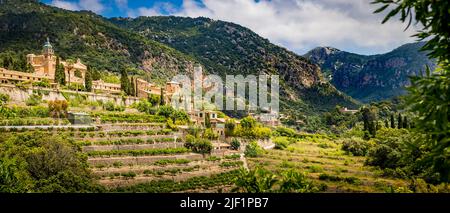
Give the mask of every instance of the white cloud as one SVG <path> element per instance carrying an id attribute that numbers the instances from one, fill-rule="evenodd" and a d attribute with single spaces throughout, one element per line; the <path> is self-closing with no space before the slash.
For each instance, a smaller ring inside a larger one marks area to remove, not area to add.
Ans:
<path id="1" fill-rule="evenodd" d="M 51 1 L 50 5 L 61 8 L 74 11 L 83 10 L 89 10 L 96 13 L 100 13 L 105 10 L 105 6 L 99 1 L 101 0 L 80 0 L 77 2 L 72 2 L 61 0 L 53 0 Z"/>
<path id="2" fill-rule="evenodd" d="M 53 6 L 58 7 L 63 9 L 75 11 L 76 10 L 80 10 L 80 8 L 77 3 L 70 2 L 61 0 L 53 0 L 50 4 Z"/>
<path id="3" fill-rule="evenodd" d="M 128 1 L 126 0 L 115 0 L 116 6 L 121 10 L 127 10 L 128 8 Z"/>
<path id="4" fill-rule="evenodd" d="M 93 12 L 98 13 L 102 12 L 105 8 L 103 4 L 99 1 L 101 0 L 80 0 L 79 3 L 80 6 L 85 10 L 89 10 Z"/>
<path id="5" fill-rule="evenodd" d="M 413 27 L 404 33 L 405 24 L 392 20 L 381 26 L 382 14 L 371 14 L 378 6 L 371 5 L 369 0 L 262 0 L 258 1 L 250 0 L 229 0 L 225 1 L 211 0 L 204 0 L 200 3 L 194 0 L 183 0 L 182 7 L 176 10 L 167 5 L 156 5 L 151 8 L 139 8 L 137 14 L 146 16 L 163 15 L 173 15 L 193 17 L 203 16 L 215 19 L 233 22 L 249 28 L 264 37 L 275 43 L 286 47 L 299 53 L 303 53 L 316 46 L 332 46 L 340 49 L 364 53 L 378 53 L 385 52 L 405 43 L 415 41 L 409 36 L 415 33 Z"/>
<path id="6" fill-rule="evenodd" d="M 151 16 L 166 15 L 175 14 L 179 11 L 170 3 L 166 2 L 156 2 L 153 7 L 149 8 L 143 7 L 138 8 L 137 11 L 137 15 L 142 16 Z"/>

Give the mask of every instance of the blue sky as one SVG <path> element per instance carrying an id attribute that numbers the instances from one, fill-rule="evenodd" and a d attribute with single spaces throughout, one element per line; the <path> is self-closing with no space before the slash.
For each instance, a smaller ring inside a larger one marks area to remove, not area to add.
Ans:
<path id="1" fill-rule="evenodd" d="M 233 22 L 249 28 L 274 43 L 300 54 L 304 54 L 309 50 L 318 46 L 331 46 L 343 50 L 363 54 L 375 54 L 387 52 L 403 44 L 415 41 L 410 36 L 415 33 L 416 25 L 404 32 L 405 24 L 394 20 L 382 25 L 383 14 L 371 14 L 378 6 L 370 4 L 371 0 L 42 0 L 43 3 L 70 10 L 90 10 L 98 14 L 108 17 L 130 17 L 164 15 L 172 15 L 188 17 L 208 17 L 213 19 Z"/>

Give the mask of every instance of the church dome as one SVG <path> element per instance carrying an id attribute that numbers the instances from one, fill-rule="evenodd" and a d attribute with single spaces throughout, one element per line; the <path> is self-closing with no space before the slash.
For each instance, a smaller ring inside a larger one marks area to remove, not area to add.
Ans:
<path id="1" fill-rule="evenodd" d="M 53 48 L 49 40 L 49 38 L 47 38 L 47 41 L 45 43 L 43 47 L 43 53 L 46 54 L 53 54 Z"/>

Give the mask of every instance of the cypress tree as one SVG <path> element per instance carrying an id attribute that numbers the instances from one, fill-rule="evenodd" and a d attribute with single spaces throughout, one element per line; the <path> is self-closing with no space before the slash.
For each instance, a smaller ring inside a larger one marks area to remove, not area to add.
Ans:
<path id="1" fill-rule="evenodd" d="M 394 114 L 391 114 L 391 121 L 390 119 L 391 124 L 391 128 L 395 128 L 395 125 Z"/>
<path id="2" fill-rule="evenodd" d="M 131 93 L 128 95 L 135 96 L 136 96 L 135 82 L 134 84 L 135 80 L 135 79 L 136 78 L 132 77 L 130 79 L 130 89 L 129 93 Z"/>
<path id="3" fill-rule="evenodd" d="M 60 62 L 60 58 L 58 57 L 56 58 L 55 77 L 55 83 L 59 83 L 61 85 L 65 85 L 65 76 L 64 67 Z"/>
<path id="4" fill-rule="evenodd" d="M 403 127 L 402 117 L 400 113 L 399 112 L 398 119 L 398 124 L 397 128 L 400 129 Z"/>
<path id="5" fill-rule="evenodd" d="M 164 90 L 165 89 L 161 88 L 160 99 L 160 106 L 164 106 L 165 105 L 164 94 Z"/>
<path id="6" fill-rule="evenodd" d="M 121 72 L 121 79 L 120 77 L 121 87 L 122 91 L 123 91 L 127 94 L 129 94 L 130 88 L 129 90 L 130 86 L 129 84 L 130 84 L 127 73 L 124 68 Z"/>
<path id="7" fill-rule="evenodd" d="M 211 128 L 210 115 L 209 113 L 205 113 L 205 128 Z"/>
<path id="8" fill-rule="evenodd" d="M 101 75 L 99 71 L 98 70 L 93 68 L 94 69 L 91 69 L 92 80 L 96 81 L 101 79 Z"/>
<path id="9" fill-rule="evenodd" d="M 385 128 L 389 128 L 389 123 L 387 119 L 384 120 Z"/>
<path id="10" fill-rule="evenodd" d="M 85 87 L 86 91 L 91 92 L 92 90 L 92 76 L 90 67 L 88 66 L 85 76 Z"/>
<path id="11" fill-rule="evenodd" d="M 409 123 L 408 125 L 408 120 L 406 116 L 405 116 L 403 120 L 403 128 L 410 128 L 408 127 Z"/>
<path id="12" fill-rule="evenodd" d="M 377 122 L 375 116 L 375 115 L 369 108 L 365 107 L 362 110 L 363 121 L 364 125 L 364 131 L 368 131 L 372 137 L 375 137 L 377 128 Z"/>

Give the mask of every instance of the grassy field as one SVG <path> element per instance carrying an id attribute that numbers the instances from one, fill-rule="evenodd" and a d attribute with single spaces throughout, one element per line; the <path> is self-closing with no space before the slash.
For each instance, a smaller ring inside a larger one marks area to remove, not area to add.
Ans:
<path id="1" fill-rule="evenodd" d="M 365 157 L 361 157 L 351 156 L 341 150 L 339 142 L 334 142 L 329 139 L 319 139 L 300 139 L 295 143 L 291 144 L 286 148 L 282 150 L 275 149 L 273 150 L 268 150 L 260 156 L 255 158 L 248 158 L 248 162 L 250 169 L 258 166 L 270 170 L 276 174 L 291 168 L 305 172 L 315 183 L 327 185 L 326 192 L 389 192 L 392 188 L 405 187 L 407 184 L 405 180 L 382 177 L 381 172 L 375 168 L 364 165 Z"/>

